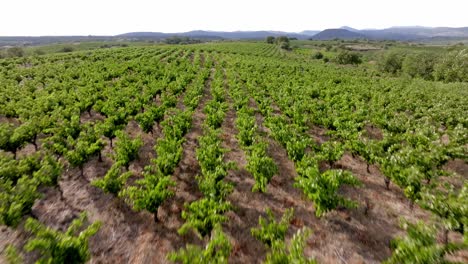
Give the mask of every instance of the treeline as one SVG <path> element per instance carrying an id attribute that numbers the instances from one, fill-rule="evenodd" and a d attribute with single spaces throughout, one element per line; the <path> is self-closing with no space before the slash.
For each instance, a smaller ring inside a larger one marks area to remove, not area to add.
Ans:
<path id="1" fill-rule="evenodd" d="M 406 75 L 415 78 L 421 78 L 427 80 L 450 82 L 464 82 L 468 81 L 468 49 L 460 49 L 441 54 L 427 51 L 415 52 L 391 51 L 384 53 L 378 62 L 378 69 L 383 72 L 389 73 L 393 75 Z"/>
<path id="2" fill-rule="evenodd" d="M 278 45 L 281 49 L 290 50 L 291 48 L 290 41 L 291 39 L 286 36 L 282 36 L 276 37 L 276 38 L 272 36 L 268 36 L 265 41 L 269 44 L 274 44 Z"/>

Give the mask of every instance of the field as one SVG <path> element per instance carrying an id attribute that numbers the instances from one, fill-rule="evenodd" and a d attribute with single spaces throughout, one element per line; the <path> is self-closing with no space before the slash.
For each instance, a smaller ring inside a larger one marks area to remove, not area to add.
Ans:
<path id="1" fill-rule="evenodd" d="M 294 51 L 282 50 L 278 45 L 252 42 L 226 42 L 189 45 L 158 45 L 117 47 L 88 50 L 0 59 L 0 253 L 0 263 L 17 260 L 30 264 L 40 258 L 55 257 L 69 240 L 76 244 L 72 256 L 90 263 L 170 263 L 170 258 L 186 263 L 196 263 L 198 254 L 205 254 L 202 263 L 224 263 L 261 263 L 267 259 L 273 263 L 301 263 L 298 259 L 314 259 L 319 263 L 379 263 L 392 258 L 395 263 L 403 262 L 394 248 L 407 249 L 408 256 L 468 262 L 466 226 L 468 222 L 468 83 L 434 81 L 380 73 L 372 61 L 380 47 L 366 51 L 363 66 L 341 65 L 311 58 L 318 49 L 327 57 L 335 56 L 336 50 L 305 42 L 296 42 Z M 74 222 L 84 212 L 82 223 L 88 228 L 79 239 L 71 236 L 84 228 Z M 43 49 L 52 52 L 63 46 Z M 269 207 L 275 220 L 268 219 Z M 46 249 L 58 247 L 54 254 Z M 262 229 L 260 222 L 271 223 Z M 406 46 L 407 51 L 420 48 Z M 437 54 L 444 49 L 435 47 Z"/>

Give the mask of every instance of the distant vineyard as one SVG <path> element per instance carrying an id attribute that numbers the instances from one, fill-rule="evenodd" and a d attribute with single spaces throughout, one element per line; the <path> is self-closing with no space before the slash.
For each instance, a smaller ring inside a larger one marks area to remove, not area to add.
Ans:
<path id="1" fill-rule="evenodd" d="M 28 241 L 0 244 L 7 260 L 33 262 L 38 256 L 28 252 L 39 252 L 42 260 L 66 263 L 71 260 L 85 262 L 90 259 L 130 261 L 128 256 L 110 257 L 121 249 L 111 248 L 103 255 L 93 248 L 93 235 L 109 240 L 115 230 L 105 224 L 109 221 L 91 213 L 79 215 L 87 208 L 85 204 L 67 205 L 80 220 L 62 220 L 69 229 L 44 226 L 47 218 L 37 208 L 51 200 L 71 203 L 66 195 L 73 195 L 65 182 L 85 180 L 85 186 L 98 195 L 109 194 L 112 209 L 126 214 L 127 206 L 135 216 L 150 213 L 156 227 L 149 231 L 140 225 L 134 232 L 168 233 L 167 240 L 181 240 L 156 260 L 189 263 L 220 263 L 246 261 L 250 245 L 243 245 L 234 233 L 251 234 L 246 240 L 261 251 L 260 256 L 251 255 L 249 260 L 264 257 L 265 263 L 312 263 L 316 260 L 327 262 L 327 258 L 314 251 L 314 232 L 328 233 L 303 223 L 314 221 L 323 224 L 333 212 L 347 212 L 356 219 L 372 218 L 373 205 L 379 204 L 363 194 L 369 186 L 363 177 L 344 164 L 346 160 L 364 165 L 366 178 L 380 177 L 381 193 L 389 192 L 392 186 L 404 194 L 409 208 L 420 207 L 433 214 L 425 223 L 403 223 L 409 235 L 401 237 L 393 230 L 391 255 L 384 249 L 382 255 L 368 257 L 367 261 L 386 260 L 390 263 L 440 263 L 452 256 L 467 260 L 468 190 L 467 175 L 460 175 L 447 168 L 450 162 L 468 163 L 468 83 L 445 83 L 403 78 L 377 77 L 360 68 L 323 64 L 304 54 L 285 51 L 274 45 L 255 43 L 210 43 L 180 46 L 127 47 L 0 60 L 0 224 L 32 236 Z M 237 225 L 246 216 L 256 216 L 254 225 Z M 272 189 L 286 193 L 284 200 L 274 201 Z M 182 221 L 181 225 L 167 223 L 171 216 Z M 272 211 L 285 214 L 278 223 Z M 260 212 L 253 206 L 264 198 Z M 382 248 L 384 239 L 375 243 Z"/>

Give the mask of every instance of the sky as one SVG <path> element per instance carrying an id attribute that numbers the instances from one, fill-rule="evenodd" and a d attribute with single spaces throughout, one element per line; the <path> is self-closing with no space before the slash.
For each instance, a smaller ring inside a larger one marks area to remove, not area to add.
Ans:
<path id="1" fill-rule="evenodd" d="M 281 0 L 172 0 L 168 1 L 148 0 L 133 0 L 129 1 L 117 0 L 0 0 L 0 36 L 80 35 L 114 35 L 123 33 L 141 31 L 164 32 L 183 32 L 193 30 L 233 31 L 240 30 L 270 30 L 294 32 L 305 30 L 320 30 L 345 26 L 350 26 L 358 29 L 371 28 L 384 28 L 394 26 L 435 26 L 468 27 L 468 0 L 384 0 Z"/>

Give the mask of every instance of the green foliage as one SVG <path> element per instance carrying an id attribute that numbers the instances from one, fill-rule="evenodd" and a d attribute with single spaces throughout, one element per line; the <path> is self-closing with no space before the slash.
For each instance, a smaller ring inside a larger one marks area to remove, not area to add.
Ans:
<path id="1" fill-rule="evenodd" d="M 45 155 L 40 162 L 40 168 L 36 171 L 33 173 L 33 177 L 39 181 L 41 183 L 46 185 L 53 186 L 57 185 L 58 180 L 62 172 L 63 168 L 62 164 L 60 163 L 56 160 L 50 155 Z"/>
<path id="2" fill-rule="evenodd" d="M 304 246 L 305 248 L 307 238 L 311 235 L 311 230 L 307 228 L 304 228 L 297 231 L 297 232 L 293 237 L 288 245 L 283 241 L 278 241 L 273 244 L 271 251 L 267 253 L 266 259 L 264 263 L 269 264 L 283 264 L 287 263 L 302 264 L 313 264 L 318 263 L 313 259 L 309 259 L 304 256 Z"/>
<path id="3" fill-rule="evenodd" d="M 40 252 L 40 257 L 37 263 L 84 263 L 89 260 L 90 256 L 88 249 L 88 241 L 90 237 L 97 233 L 101 225 L 100 221 L 89 225 L 85 230 L 79 231 L 86 220 L 86 213 L 82 213 L 79 218 L 74 220 L 69 227 L 64 233 L 47 227 L 42 224 L 38 221 L 32 218 L 28 218 L 25 225 L 25 229 L 35 235 L 25 244 L 24 249 L 29 252 L 36 251 Z"/>
<path id="4" fill-rule="evenodd" d="M 465 227 L 468 226 L 468 183 L 465 183 L 461 190 L 456 191 L 453 186 L 444 186 L 444 188 L 435 188 L 431 190 L 426 190 L 422 192 L 421 199 L 419 202 L 422 208 L 430 211 L 440 219 L 441 224 L 448 230 L 452 230 L 457 231 L 464 235 L 465 231 Z"/>
<path id="5" fill-rule="evenodd" d="M 10 180 L 0 179 L 0 223 L 9 226 L 16 227 L 21 220 L 22 216 L 30 212 L 35 200 L 41 196 L 37 191 L 38 185 L 39 185 L 37 180 L 28 176 L 21 176 L 15 186 Z"/>
<path id="6" fill-rule="evenodd" d="M 267 184 L 268 184 L 273 176 L 278 173 L 278 168 L 273 159 L 268 156 L 266 152 L 267 145 L 263 142 L 253 145 L 250 149 L 249 155 L 247 157 L 247 164 L 246 168 L 254 177 L 255 183 L 251 191 L 256 191 L 265 192 Z"/>
<path id="7" fill-rule="evenodd" d="M 395 51 L 390 51 L 392 52 L 387 52 L 379 59 L 378 64 L 378 69 L 383 72 L 392 73 L 390 74 L 395 74 L 399 73 L 402 69 L 404 60 L 405 58 L 404 53 L 399 52 Z"/>
<path id="8" fill-rule="evenodd" d="M 6 52 L 8 57 L 23 57 L 25 54 L 24 50 L 20 47 L 10 47 L 12 48 L 8 48 Z"/>
<path id="9" fill-rule="evenodd" d="M 224 201 L 220 200 L 216 200 L 208 198 L 203 198 L 186 205 L 185 209 L 182 213 L 182 218 L 186 221 L 178 231 L 182 235 L 187 234 L 189 230 L 193 230 L 198 236 L 203 237 L 211 233 L 211 232 L 216 225 L 224 222 L 228 220 L 228 218 L 222 214 L 232 209 L 231 203 Z"/>
<path id="10" fill-rule="evenodd" d="M 121 164 L 117 162 L 113 164 L 111 168 L 107 171 L 106 175 L 101 179 L 97 179 L 92 182 L 92 185 L 101 189 L 106 193 L 110 193 L 114 195 L 118 195 L 126 183 L 128 178 L 132 176 L 132 172 L 127 172 L 123 173 L 121 168 Z"/>
<path id="11" fill-rule="evenodd" d="M 279 222 L 276 221 L 273 213 L 270 208 L 266 208 L 266 213 L 268 218 L 259 217 L 259 226 L 261 227 L 251 229 L 252 236 L 263 243 L 269 247 L 271 247 L 278 241 L 284 241 L 286 233 L 289 227 L 289 224 L 292 219 L 294 212 L 292 208 L 286 210 Z"/>
<path id="12" fill-rule="evenodd" d="M 185 249 L 181 249 L 176 252 L 172 252 L 166 257 L 171 261 L 176 262 L 180 262 L 184 264 L 203 264 L 210 263 L 217 264 L 228 263 L 228 259 L 232 249 L 231 243 L 230 243 L 228 238 L 222 231 L 220 225 L 216 225 L 212 233 L 212 235 L 204 250 L 198 246 L 194 245 L 187 245 Z"/>
<path id="13" fill-rule="evenodd" d="M 173 173 L 175 168 L 179 162 L 182 156 L 183 151 L 182 144 L 184 140 L 183 139 L 179 140 L 175 138 L 159 138 L 155 147 L 157 157 L 154 161 L 157 168 L 165 175 L 169 175 Z"/>
<path id="14" fill-rule="evenodd" d="M 272 36 L 267 36 L 266 39 L 266 43 L 271 44 L 273 44 L 275 42 L 275 38 Z"/>
<path id="15" fill-rule="evenodd" d="M 13 152 L 16 158 L 16 151 L 22 146 L 23 142 L 22 142 L 20 137 L 18 137 L 18 134 L 15 134 L 16 130 L 14 126 L 11 124 L 7 123 L 4 123 L 0 124 L 0 149 L 7 151 Z"/>
<path id="16" fill-rule="evenodd" d="M 191 127 L 193 111 L 189 110 L 184 111 L 176 110 L 168 117 L 161 124 L 163 128 L 163 132 L 166 138 L 170 138 L 171 137 L 180 140 L 188 132 Z"/>
<path id="17" fill-rule="evenodd" d="M 163 119 L 164 115 L 164 108 L 160 107 L 155 107 L 153 106 L 146 110 L 145 112 L 137 114 L 135 117 L 135 119 L 138 123 L 142 130 L 146 133 L 150 132 L 153 130 L 153 126 L 156 122 L 160 122 Z"/>
<path id="18" fill-rule="evenodd" d="M 293 237 L 288 245 L 286 244 L 285 239 L 286 233 L 293 216 L 294 212 L 292 208 L 285 211 L 280 221 L 276 221 L 271 209 L 267 208 L 266 212 L 269 219 L 259 218 L 259 226 L 261 227 L 251 229 L 252 236 L 263 243 L 271 249 L 267 254 L 266 259 L 264 263 L 280 264 L 283 263 L 316 263 L 313 259 L 307 259 L 304 255 L 304 249 L 306 240 L 310 236 L 311 230 L 307 228 L 304 228 L 298 231 Z"/>
<path id="19" fill-rule="evenodd" d="M 144 178 L 136 181 L 137 186 L 131 186 L 122 191 L 119 196 L 123 197 L 132 205 L 135 210 L 146 210 L 149 212 L 154 214 L 155 221 L 157 221 L 157 211 L 160 205 L 167 199 L 173 196 L 174 192 L 168 188 L 175 185 L 175 183 L 170 176 L 166 176 L 158 172 L 152 172 L 150 168 L 145 168 L 143 175 Z"/>
<path id="20" fill-rule="evenodd" d="M 255 135 L 257 128 L 255 117 L 252 115 L 251 111 L 247 110 L 248 109 L 244 107 L 237 111 L 236 127 L 238 128 L 239 132 L 237 135 L 237 137 L 241 146 L 246 147 L 250 146 L 254 143 Z"/>
<path id="21" fill-rule="evenodd" d="M 114 151 L 115 153 L 114 158 L 116 162 L 128 168 L 130 162 L 138 158 L 138 151 L 143 144 L 143 140 L 139 137 L 132 140 L 125 132 L 121 131 L 116 131 L 117 140 L 116 144 Z"/>
<path id="22" fill-rule="evenodd" d="M 296 177 L 296 181 L 295 186 L 302 189 L 305 195 L 314 202 L 315 208 L 316 209 L 315 213 L 317 217 L 321 217 L 327 212 L 339 206 L 350 207 L 350 208 L 358 206 L 355 202 L 339 195 L 338 192 L 339 188 L 343 185 L 358 186 L 360 185 L 359 181 L 348 171 L 338 170 L 328 170 L 323 173 L 320 173 L 317 167 L 309 167 L 308 169 L 303 171 L 299 177 Z"/>
<path id="23" fill-rule="evenodd" d="M 208 103 L 205 107 L 203 111 L 207 114 L 205 123 L 210 127 L 215 129 L 221 127 L 225 117 L 225 113 L 227 109 L 228 105 L 224 102 L 220 102 L 213 100 Z"/>
<path id="24" fill-rule="evenodd" d="M 24 263 L 24 259 L 23 258 L 18 251 L 13 245 L 8 245 L 6 249 L 5 250 L 5 255 L 7 260 L 9 264 L 20 264 Z"/>
<path id="25" fill-rule="evenodd" d="M 439 60 L 434 67 L 434 76 L 436 80 L 447 82 L 468 82 L 468 49 L 464 49 L 460 51 L 453 51 L 442 57 Z"/>
<path id="26" fill-rule="evenodd" d="M 196 151 L 196 157 L 201 167 L 202 175 L 209 171 L 215 171 L 218 167 L 227 169 L 233 165 L 224 164 L 224 153 L 227 151 L 221 147 L 221 141 L 218 136 L 216 130 L 208 130 L 206 134 L 199 138 L 199 147 Z"/>
<path id="27" fill-rule="evenodd" d="M 407 54 L 403 61 L 402 67 L 402 71 L 412 77 L 416 77 L 421 78 L 427 80 L 432 80 L 433 76 L 434 66 L 437 60 L 434 54 L 429 52 L 422 52 L 418 53 Z"/>
<path id="28" fill-rule="evenodd" d="M 343 50 L 338 53 L 335 58 L 335 62 L 339 64 L 352 64 L 356 65 L 362 63 L 361 55 L 358 53 L 352 52 L 345 50 Z"/>
<path id="29" fill-rule="evenodd" d="M 81 168 L 89 159 L 91 157 L 95 155 L 100 153 L 104 146 L 104 142 L 99 138 L 96 132 L 93 127 L 89 126 L 81 131 L 77 139 L 68 138 L 68 140 L 74 148 L 66 152 L 65 156 L 72 166 L 79 167 Z"/>
<path id="30" fill-rule="evenodd" d="M 339 160 L 340 160 L 344 153 L 344 146 L 342 143 L 335 141 L 327 141 L 320 145 L 320 152 L 318 153 L 318 157 L 320 160 L 324 160 L 328 162 L 330 166 L 335 162 Z"/>
<path id="31" fill-rule="evenodd" d="M 232 192 L 232 185 L 223 181 L 224 178 L 227 174 L 228 170 L 233 168 L 234 164 L 230 162 L 225 164 L 224 159 L 224 154 L 226 150 L 221 147 L 221 141 L 218 136 L 216 131 L 208 129 L 205 136 L 199 137 L 199 147 L 196 151 L 196 156 L 201 168 L 201 175 L 197 176 L 200 191 L 204 193 L 206 197 L 209 197 L 213 199 L 222 199 Z"/>
<path id="32" fill-rule="evenodd" d="M 323 59 L 324 57 L 323 53 L 319 52 L 321 51 L 317 51 L 313 53 L 311 57 L 314 59 L 320 60 L 318 59 Z"/>
<path id="33" fill-rule="evenodd" d="M 446 255 L 451 253 L 464 246 L 455 244 L 439 245 L 437 242 L 436 230 L 432 227 L 422 222 L 418 222 L 417 224 L 413 224 L 406 222 L 403 226 L 407 232 L 407 236 L 403 238 L 397 238 L 393 240 L 391 245 L 393 249 L 393 253 L 390 259 L 385 262 L 389 264 L 396 263 L 454 263 L 445 259 Z"/>

